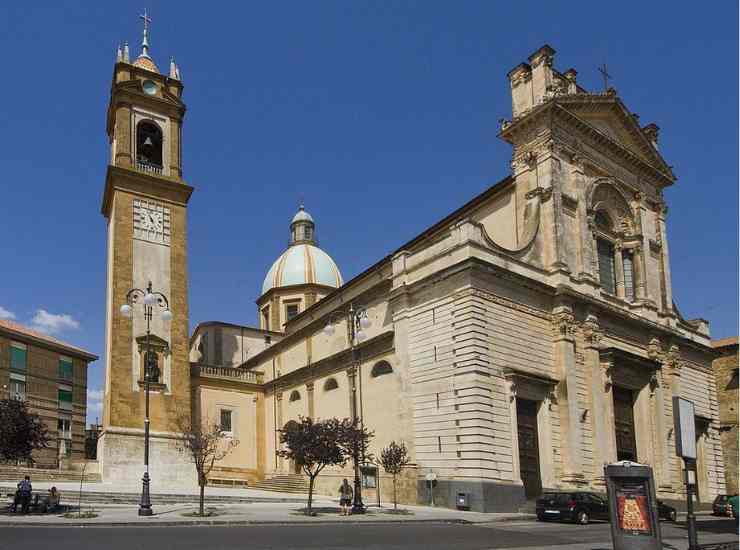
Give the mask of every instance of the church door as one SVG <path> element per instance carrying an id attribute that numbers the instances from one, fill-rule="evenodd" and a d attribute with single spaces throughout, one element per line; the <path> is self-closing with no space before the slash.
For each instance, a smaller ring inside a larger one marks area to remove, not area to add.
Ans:
<path id="1" fill-rule="evenodd" d="M 637 461 L 637 450 L 635 434 L 634 413 L 634 399 L 632 391 L 624 388 L 614 387 L 613 392 L 615 427 L 617 454 L 617 460 L 624 460 Z"/>
<path id="2" fill-rule="evenodd" d="M 517 421 L 519 452 L 520 474 L 524 487 L 526 499 L 531 499 L 540 495 L 542 487 L 540 473 L 538 438 L 537 419 L 537 402 L 535 401 L 517 398 Z"/>

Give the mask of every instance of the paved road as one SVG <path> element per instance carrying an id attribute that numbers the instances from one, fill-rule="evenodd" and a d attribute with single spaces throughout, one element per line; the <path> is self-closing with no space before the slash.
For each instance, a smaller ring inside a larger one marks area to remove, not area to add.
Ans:
<path id="1" fill-rule="evenodd" d="M 277 525 L 234 527 L 130 527 L 115 528 L 82 527 L 39 528 L 30 527 L 0 528 L 0 550 L 30 550 L 50 548 L 57 550 L 101 549 L 106 550 L 138 550 L 143 549 L 166 550 L 299 549 L 322 549 L 361 548 L 375 550 L 417 549 L 422 550 L 480 550 L 504 548 L 581 548 L 605 550 L 610 548 L 609 524 L 597 523 L 586 526 L 553 523 L 515 522 L 480 525 L 426 524 L 384 525 L 281 526 Z M 732 520 L 700 520 L 700 533 L 704 538 L 701 542 L 724 540 L 737 540 L 737 531 Z M 685 537 L 683 526 L 672 526 L 663 523 L 664 538 Z M 686 548 L 677 544 L 665 548 Z"/>

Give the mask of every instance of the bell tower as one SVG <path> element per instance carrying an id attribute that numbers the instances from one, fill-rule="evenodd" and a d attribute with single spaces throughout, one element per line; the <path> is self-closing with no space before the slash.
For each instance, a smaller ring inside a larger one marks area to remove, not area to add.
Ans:
<path id="1" fill-rule="evenodd" d="M 145 15 L 141 53 L 134 61 L 130 61 L 128 44 L 118 48 L 107 115 L 107 133 L 111 147 L 101 211 L 107 221 L 106 368 L 102 433 L 97 447 L 101 473 L 105 481 L 138 481 L 143 474 L 145 398 L 144 369 L 145 359 L 157 362 L 158 380 L 149 383 L 150 414 L 149 469 L 154 485 L 187 482 L 194 478 L 194 470 L 178 450 L 178 416 L 190 416 L 190 378 L 188 352 L 187 222 L 186 208 L 193 189 L 183 181 L 181 139 L 185 105 L 181 100 L 183 88 L 178 66 L 171 60 L 168 74 L 161 73 L 150 54 L 149 35 L 149 17 Z M 146 339 L 147 326 L 141 296 L 125 317 L 120 310 L 132 288 L 146 289 L 151 282 L 153 291 L 162 293 L 167 299 L 171 314 L 162 315 L 155 306 L 150 322 L 151 337 Z"/>

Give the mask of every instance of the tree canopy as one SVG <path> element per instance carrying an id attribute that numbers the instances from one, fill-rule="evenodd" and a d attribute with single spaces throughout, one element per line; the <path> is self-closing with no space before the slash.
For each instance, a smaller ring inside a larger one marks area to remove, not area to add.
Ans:
<path id="1" fill-rule="evenodd" d="M 26 461 L 33 462 L 32 452 L 38 449 L 47 448 L 50 440 L 48 430 L 37 414 L 29 412 L 26 402 L 18 400 L 7 400 L 0 400 L 0 461 Z"/>

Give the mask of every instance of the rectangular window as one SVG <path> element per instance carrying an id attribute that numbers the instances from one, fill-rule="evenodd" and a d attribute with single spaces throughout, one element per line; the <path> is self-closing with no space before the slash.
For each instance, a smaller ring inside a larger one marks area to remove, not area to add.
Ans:
<path id="1" fill-rule="evenodd" d="M 232 433 L 232 411 L 223 409 L 220 412 L 220 427 L 222 431 L 228 433 Z"/>
<path id="2" fill-rule="evenodd" d="M 26 401 L 26 384 L 25 380 L 11 379 L 10 382 L 10 398 L 14 400 L 22 401 Z"/>
<path id="3" fill-rule="evenodd" d="M 311 228 L 307 226 L 304 226 L 303 231 L 304 229 L 304 239 L 307 240 L 311 240 L 312 236 Z"/>
<path id="4" fill-rule="evenodd" d="M 25 345 L 16 343 L 11 343 L 10 354 L 10 368 L 13 370 L 25 371 L 27 367 L 27 350 Z"/>
<path id="5" fill-rule="evenodd" d="M 625 299 L 628 301 L 634 301 L 635 294 L 634 283 L 634 269 L 633 256 L 631 252 L 625 251 L 623 254 L 624 280 L 625 288 Z"/>
<path id="6" fill-rule="evenodd" d="M 614 248 L 611 243 L 603 239 L 598 239 L 597 243 L 600 283 L 601 287 L 608 292 L 612 294 L 616 294 L 615 277 Z"/>
<path id="7" fill-rule="evenodd" d="M 60 379 L 67 380 L 73 380 L 74 370 L 72 360 L 68 358 L 60 358 L 59 363 L 59 371 L 58 375 Z"/>
<path id="8" fill-rule="evenodd" d="M 67 418 L 58 418 L 58 430 L 59 438 L 64 439 L 71 439 L 71 420 Z"/>
<path id="9" fill-rule="evenodd" d="M 297 304 L 287 304 L 286 307 L 286 320 L 290 320 L 298 315 L 299 311 L 299 305 Z"/>
<path id="10" fill-rule="evenodd" d="M 73 399 L 73 395 L 71 390 L 65 389 L 58 389 L 58 393 L 59 409 L 66 410 L 72 410 L 73 408 L 72 403 Z"/>
<path id="11" fill-rule="evenodd" d="M 263 329 L 266 330 L 270 330 L 269 316 L 270 310 L 269 312 L 269 307 L 270 306 L 266 307 L 262 310 L 262 315 Z"/>

